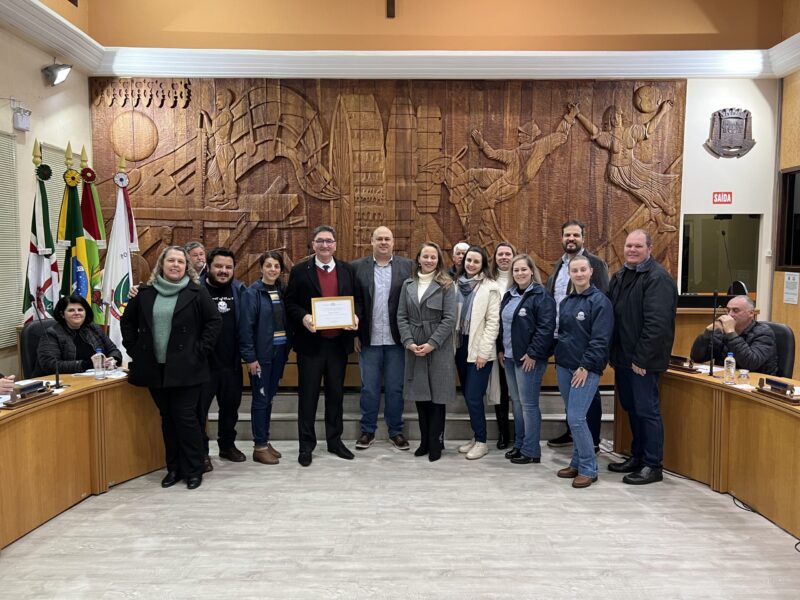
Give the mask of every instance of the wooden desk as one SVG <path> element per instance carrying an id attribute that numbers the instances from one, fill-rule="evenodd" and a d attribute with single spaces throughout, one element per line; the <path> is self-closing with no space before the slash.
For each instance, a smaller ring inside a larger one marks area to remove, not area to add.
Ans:
<path id="1" fill-rule="evenodd" d="M 724 385 L 721 379 L 712 379 L 706 375 L 667 371 L 660 378 L 661 409 L 664 422 L 664 468 L 705 483 L 718 492 L 731 494 L 794 535 L 800 538 L 800 409 L 755 393 Z M 631 436 L 627 415 L 616 400 L 615 417 L 615 451 L 629 454 Z M 760 375 L 752 374 L 751 385 Z"/>
<path id="2" fill-rule="evenodd" d="M 64 375 L 61 380 L 70 386 L 64 392 L 13 410 L 0 410 L 0 548 L 4 547 L 90 495 L 102 494 L 114 485 L 163 467 L 164 453 L 158 412 L 147 390 L 129 385 L 126 380 L 97 381 L 92 378 Z"/>

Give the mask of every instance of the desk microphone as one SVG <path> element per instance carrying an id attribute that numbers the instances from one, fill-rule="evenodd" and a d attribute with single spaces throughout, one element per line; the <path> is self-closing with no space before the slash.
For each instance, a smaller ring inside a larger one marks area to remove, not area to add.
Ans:
<path id="1" fill-rule="evenodd" d="M 710 348 L 709 371 L 709 376 L 714 378 L 713 366 L 714 368 L 714 349 L 715 325 L 717 317 L 718 291 L 715 289 L 713 293 L 713 307 L 712 320 L 711 324 L 712 326 L 710 338 Z"/>
<path id="2" fill-rule="evenodd" d="M 726 232 L 723 228 L 720 232 L 721 234 L 726 256 L 726 260 L 729 273 L 729 279 L 732 283 L 733 280 L 731 264 L 727 242 L 726 236 Z"/>

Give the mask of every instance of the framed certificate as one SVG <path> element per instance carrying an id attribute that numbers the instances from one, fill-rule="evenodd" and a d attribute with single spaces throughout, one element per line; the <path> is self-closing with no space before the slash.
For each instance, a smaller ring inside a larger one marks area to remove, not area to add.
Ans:
<path id="1" fill-rule="evenodd" d="M 312 318 L 314 326 L 316 330 L 324 330 L 354 327 L 356 322 L 355 317 L 354 304 L 354 300 L 353 296 L 342 296 L 340 297 L 318 297 L 312 298 Z"/>

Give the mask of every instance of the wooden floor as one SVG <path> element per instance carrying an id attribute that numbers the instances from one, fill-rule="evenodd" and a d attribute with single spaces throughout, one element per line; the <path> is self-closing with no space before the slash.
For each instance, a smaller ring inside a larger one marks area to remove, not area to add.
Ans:
<path id="1" fill-rule="evenodd" d="M 568 463 L 568 450 L 544 449 L 542 465 L 511 466 L 496 449 L 482 460 L 471 462 L 458 455 L 452 440 L 442 460 L 433 464 L 380 442 L 348 463 L 317 448 L 312 467 L 303 470 L 296 462 L 296 443 L 276 443 L 285 456 L 280 466 L 264 466 L 250 462 L 234 464 L 214 458 L 215 471 L 207 476 L 200 490 L 190 492 L 181 484 L 164 491 L 158 486 L 163 470 L 121 485 L 104 495 L 92 497 L 11 545 L 0 554 L 0 598 L 303 598 L 612 598 L 616 600 L 650 598 L 797 598 L 800 587 L 800 555 L 794 550 L 795 539 L 759 516 L 735 507 L 731 498 L 692 481 L 667 476 L 664 483 L 639 488 L 620 484 L 620 477 L 606 472 L 609 455 L 601 455 L 601 480 L 587 490 L 574 490 L 554 472 Z"/>

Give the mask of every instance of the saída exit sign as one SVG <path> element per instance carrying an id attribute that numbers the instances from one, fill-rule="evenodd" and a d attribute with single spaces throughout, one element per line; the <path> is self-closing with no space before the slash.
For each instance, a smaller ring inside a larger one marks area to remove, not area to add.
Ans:
<path id="1" fill-rule="evenodd" d="M 715 205 L 719 205 L 732 204 L 733 197 L 732 192 L 728 191 L 721 192 L 713 192 L 712 197 L 712 203 Z"/>

